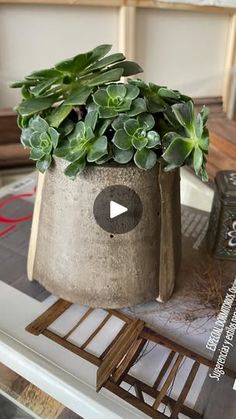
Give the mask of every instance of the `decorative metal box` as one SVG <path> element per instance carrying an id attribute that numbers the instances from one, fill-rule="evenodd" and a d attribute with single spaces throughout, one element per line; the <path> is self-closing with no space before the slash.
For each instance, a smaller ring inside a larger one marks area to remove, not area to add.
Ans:
<path id="1" fill-rule="evenodd" d="M 216 187 L 209 223 L 208 234 L 208 244 L 211 251 L 215 257 L 222 259 L 227 259 L 236 260 L 236 171 L 221 171 L 217 173 L 215 181 Z"/>

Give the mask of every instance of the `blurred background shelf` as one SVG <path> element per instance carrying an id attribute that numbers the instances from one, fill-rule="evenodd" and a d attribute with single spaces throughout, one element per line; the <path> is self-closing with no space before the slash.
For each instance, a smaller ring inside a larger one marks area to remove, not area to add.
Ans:
<path id="1" fill-rule="evenodd" d="M 82 419 L 80 416 L 68 409 L 56 400 L 22 377 L 4 365 L 0 363 L 0 394 L 0 419 L 29 419 L 33 418 L 40 419 Z"/>

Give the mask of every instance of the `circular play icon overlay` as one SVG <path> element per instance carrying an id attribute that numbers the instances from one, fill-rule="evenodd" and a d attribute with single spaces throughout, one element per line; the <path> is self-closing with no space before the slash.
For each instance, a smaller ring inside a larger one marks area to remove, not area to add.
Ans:
<path id="1" fill-rule="evenodd" d="M 95 219 L 98 225 L 104 230 L 113 234 L 123 234 L 129 232 L 137 226 L 142 216 L 143 209 L 141 201 L 137 193 L 129 187 L 121 185 L 112 185 L 102 190 L 95 199 L 93 209 Z"/>

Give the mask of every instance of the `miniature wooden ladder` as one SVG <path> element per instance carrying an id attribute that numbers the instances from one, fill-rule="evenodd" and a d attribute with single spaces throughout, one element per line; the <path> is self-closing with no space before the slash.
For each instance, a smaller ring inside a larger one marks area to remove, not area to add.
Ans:
<path id="1" fill-rule="evenodd" d="M 170 417 L 158 411 L 161 403 L 168 407 L 171 412 L 170 419 L 178 419 L 180 412 L 191 419 L 203 419 L 202 415 L 184 404 L 201 364 L 214 369 L 215 363 L 164 337 L 147 327 L 144 322 L 138 319 L 132 319 L 126 315 L 116 310 L 104 310 L 106 314 L 103 320 L 81 346 L 78 346 L 68 340 L 70 336 L 90 315 L 95 309 L 89 308 L 82 317 L 78 320 L 77 324 L 62 337 L 55 333 L 49 330 L 49 326 L 63 314 L 72 304 L 66 301 L 60 299 L 39 317 L 26 327 L 27 331 L 35 335 L 43 335 L 77 355 L 97 366 L 97 391 L 104 387 L 152 418 L 160 419 Z M 136 378 L 129 374 L 129 370 L 139 358 L 147 342 L 151 342 L 161 345 L 171 350 L 153 385 L 151 386 Z M 100 356 L 95 356 L 86 349 L 89 344 L 103 328 L 112 316 L 114 316 L 122 320 L 124 324 L 120 331 Z M 188 358 L 194 361 L 190 372 L 187 377 L 177 401 L 168 395 L 168 391 L 176 376 L 183 360 Z M 144 395 L 146 394 L 155 400 L 152 405 L 145 402 Z M 224 369 L 227 375 L 236 379 L 236 373 L 230 370 Z M 122 382 L 128 384 L 130 388 L 126 390 L 121 386 Z M 131 386 L 134 390 L 135 394 L 130 393 Z M 160 389 L 159 388 L 162 381 L 163 383 Z"/>

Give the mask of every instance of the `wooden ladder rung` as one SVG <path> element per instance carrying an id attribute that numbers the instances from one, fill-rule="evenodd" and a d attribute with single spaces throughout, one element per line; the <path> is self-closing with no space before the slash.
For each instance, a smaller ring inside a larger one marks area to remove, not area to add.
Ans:
<path id="1" fill-rule="evenodd" d="M 96 356 L 84 350 L 67 340 L 59 336 L 53 332 L 49 330 L 45 330 L 42 334 L 58 344 L 67 349 L 71 352 L 75 354 L 88 361 L 97 366 L 101 365 L 101 360 Z"/>
<path id="2" fill-rule="evenodd" d="M 32 334 L 36 335 L 40 335 L 45 330 L 73 304 L 69 302 L 61 299 L 59 299 L 40 316 L 26 327 L 26 331 Z"/>
<path id="3" fill-rule="evenodd" d="M 86 319 L 94 310 L 93 308 L 89 308 L 80 319 L 73 327 L 73 328 L 69 330 L 65 336 L 62 338 L 67 339 L 68 339 L 69 336 L 82 324 L 85 319 L 86 321 Z"/>
<path id="4" fill-rule="evenodd" d="M 127 327 L 127 324 L 124 324 L 121 328 L 120 330 L 115 337 L 111 342 L 106 348 L 100 356 L 100 359 L 103 360 L 106 356 L 113 346 L 114 344 L 124 332 Z"/>
<path id="5" fill-rule="evenodd" d="M 81 349 L 85 349 L 88 345 L 100 331 L 111 317 L 112 317 L 112 314 L 108 313 L 101 323 L 99 325 L 89 337 L 81 346 Z"/>
<path id="6" fill-rule="evenodd" d="M 159 386 L 169 367 L 176 353 L 177 352 L 171 351 L 168 356 L 160 372 L 153 385 L 154 390 L 155 389 L 158 389 Z"/>
<path id="7" fill-rule="evenodd" d="M 141 389 L 137 383 L 134 384 L 134 389 L 137 397 L 138 399 L 144 402 L 144 399 L 143 394 Z"/>
<path id="8" fill-rule="evenodd" d="M 155 399 L 159 393 L 159 391 L 158 391 L 149 385 L 134 377 L 128 374 L 124 377 L 123 381 L 130 385 L 130 386 L 135 387 L 135 385 L 139 385 L 138 386 L 142 392 L 142 393 L 146 394 Z M 199 413 L 195 411 L 187 406 L 183 405 L 181 411 L 184 415 L 190 418 L 195 419 L 203 419 L 203 416 Z M 170 395 L 165 395 L 162 401 L 165 405 L 170 405 L 173 411 L 173 409 L 176 402 Z"/>
<path id="9" fill-rule="evenodd" d="M 187 396 L 194 380 L 198 371 L 200 365 L 198 362 L 194 362 L 194 363 L 189 374 L 182 390 L 179 396 L 177 401 L 174 406 L 170 417 L 172 419 L 178 419 L 178 416 L 181 411 L 182 407 Z"/>
<path id="10" fill-rule="evenodd" d="M 127 327 L 122 335 L 118 339 L 114 344 L 110 351 L 107 354 L 97 372 L 97 391 L 99 391 L 104 384 L 115 370 L 117 366 L 121 361 L 126 354 L 132 344 L 139 336 L 144 327 L 144 322 L 140 320 L 133 320 Z"/>
<path id="11" fill-rule="evenodd" d="M 153 408 L 157 410 L 159 406 L 167 392 L 169 387 L 173 380 L 184 357 L 183 355 L 179 354 L 171 370 L 162 387 L 156 399 L 153 404 Z"/>
<path id="12" fill-rule="evenodd" d="M 166 419 L 166 416 L 160 412 L 154 410 L 151 406 L 139 399 L 134 395 L 121 387 L 117 385 L 109 379 L 104 385 L 105 388 L 112 392 L 117 396 L 134 406 L 137 410 L 138 409 L 145 414 L 154 419 Z"/>
<path id="13" fill-rule="evenodd" d="M 128 372 L 139 355 L 143 348 L 146 342 L 145 340 L 140 338 L 133 342 L 129 350 L 122 361 L 114 372 L 112 376 L 112 380 L 117 384 L 121 383 L 124 377 Z"/>

